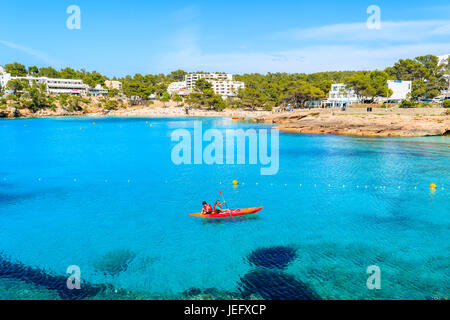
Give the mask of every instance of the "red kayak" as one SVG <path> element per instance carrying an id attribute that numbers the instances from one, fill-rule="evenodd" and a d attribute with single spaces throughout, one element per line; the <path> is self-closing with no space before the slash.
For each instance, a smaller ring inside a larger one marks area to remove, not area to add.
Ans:
<path id="1" fill-rule="evenodd" d="M 188 215 L 194 217 L 209 218 L 223 218 L 240 216 L 254 214 L 261 211 L 264 207 L 258 207 L 256 208 L 235 209 L 230 210 L 231 212 L 232 213 L 212 214 L 206 214 L 200 213 L 192 214 Z"/>

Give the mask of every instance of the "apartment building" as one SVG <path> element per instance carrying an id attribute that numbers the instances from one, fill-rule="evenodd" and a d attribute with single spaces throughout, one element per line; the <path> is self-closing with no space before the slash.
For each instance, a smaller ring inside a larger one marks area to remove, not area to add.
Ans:
<path id="1" fill-rule="evenodd" d="M 242 82 L 235 81 L 229 80 L 220 80 L 216 81 L 211 81 L 213 88 L 214 92 L 222 96 L 235 96 L 237 93 L 240 88 L 244 89 L 246 85 Z"/>
<path id="2" fill-rule="evenodd" d="M 179 82 L 173 82 L 169 84 L 167 91 L 170 95 L 178 94 L 183 90 L 187 90 L 187 86 L 186 81 L 183 81 Z"/>
<path id="3" fill-rule="evenodd" d="M 233 81 L 233 77 L 232 74 L 211 73 L 212 74 L 189 74 L 185 76 L 185 81 L 179 82 L 174 82 L 169 85 L 168 90 L 169 94 L 174 94 L 185 95 L 190 93 L 195 86 L 196 82 L 200 79 L 204 79 L 211 83 L 215 94 L 219 94 L 223 97 L 235 96 L 240 88 L 245 88 L 245 83 L 237 81 Z"/>
<path id="4" fill-rule="evenodd" d="M 105 83 L 106 88 L 111 89 L 115 89 L 121 91 L 123 87 L 121 82 L 119 81 L 110 80 L 106 80 Z"/>
<path id="5" fill-rule="evenodd" d="M 204 79 L 210 81 L 221 81 L 219 80 L 229 81 L 233 80 L 233 78 L 232 74 L 211 73 L 209 74 L 187 74 L 185 77 L 186 86 L 190 88 L 191 88 L 195 85 L 196 81 L 200 79 Z"/>
<path id="6" fill-rule="evenodd" d="M 409 99 L 412 91 L 412 81 L 392 80 L 388 80 L 387 82 L 388 88 L 392 90 L 393 92 L 391 96 L 384 99 L 382 100 L 388 100 L 394 102 L 401 102 L 402 100 Z"/>

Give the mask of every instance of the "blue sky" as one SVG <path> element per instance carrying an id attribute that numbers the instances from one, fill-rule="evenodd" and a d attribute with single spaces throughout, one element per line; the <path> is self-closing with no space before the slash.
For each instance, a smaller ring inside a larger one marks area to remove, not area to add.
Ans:
<path id="1" fill-rule="evenodd" d="M 362 1 L 328 0 L 314 1 L 288 0 L 268 1 L 264 0 L 190 1 L 115 0 L 29 1 L 0 1 L 1 14 L 0 23 L 0 64 L 18 61 L 27 65 L 62 67 L 68 66 L 79 69 L 96 70 L 111 76 L 139 73 L 165 73 L 178 69 L 189 71 L 220 71 L 234 73 L 261 72 L 312 72 L 338 70 L 380 69 L 392 64 L 400 58 L 407 58 L 430 53 L 438 55 L 450 52 L 450 5 L 448 0 L 418 1 L 414 0 L 380 1 Z M 81 30 L 69 30 L 66 26 L 67 15 L 66 10 L 72 4 L 81 8 Z M 365 26 L 369 16 L 366 11 L 371 4 L 381 8 L 381 30 L 370 30 Z"/>

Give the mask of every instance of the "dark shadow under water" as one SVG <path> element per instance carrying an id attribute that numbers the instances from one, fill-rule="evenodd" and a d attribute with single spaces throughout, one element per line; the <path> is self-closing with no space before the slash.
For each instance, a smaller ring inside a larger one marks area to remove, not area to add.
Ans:
<path id="1" fill-rule="evenodd" d="M 274 246 L 276 247 L 260 248 L 256 249 L 251 252 L 245 259 L 252 265 L 265 268 L 272 269 L 276 268 L 283 269 L 287 267 L 296 257 L 296 250 L 292 248 L 284 246 Z"/>
<path id="2" fill-rule="evenodd" d="M 316 293 L 304 283 L 298 280 L 291 275 L 285 273 L 263 269 L 258 269 L 249 272 L 241 278 L 239 285 L 239 289 L 244 299 L 248 299 L 253 295 L 258 295 L 265 300 L 287 300 L 291 301 L 296 300 L 319 300 L 320 296 Z"/>
<path id="3" fill-rule="evenodd" d="M 83 282 L 81 285 L 81 289 L 77 290 L 78 289 L 71 290 L 67 288 L 67 278 L 69 277 L 51 275 L 40 269 L 27 266 L 21 263 L 15 263 L 7 260 L 0 256 L 0 278 L 3 278 L 19 280 L 34 284 L 45 288 L 49 290 L 55 290 L 63 300 L 78 300 L 83 299 L 97 295 L 98 293 L 107 288 L 104 286 L 96 286 Z"/>

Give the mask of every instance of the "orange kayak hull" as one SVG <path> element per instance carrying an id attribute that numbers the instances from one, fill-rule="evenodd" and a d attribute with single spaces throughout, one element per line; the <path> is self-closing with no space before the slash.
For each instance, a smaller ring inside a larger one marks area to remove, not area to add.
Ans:
<path id="1" fill-rule="evenodd" d="M 221 218 L 225 218 L 241 216 L 253 214 L 260 212 L 263 208 L 264 207 L 257 207 L 255 208 L 236 209 L 232 209 L 231 213 L 215 214 L 206 214 L 200 213 L 190 214 L 189 216 L 195 217 L 206 218 L 210 219 L 210 218 L 214 219 Z"/>

